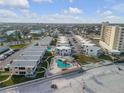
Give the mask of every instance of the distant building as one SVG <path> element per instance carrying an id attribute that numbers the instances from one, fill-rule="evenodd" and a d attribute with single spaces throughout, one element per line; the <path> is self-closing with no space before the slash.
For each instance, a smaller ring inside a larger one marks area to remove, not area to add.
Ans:
<path id="1" fill-rule="evenodd" d="M 20 35 L 22 39 L 24 37 L 23 33 L 19 30 L 10 30 L 6 32 L 6 35 L 11 36 L 15 38 L 18 36 L 16 35 Z"/>
<path id="2" fill-rule="evenodd" d="M 0 43 L 3 42 L 7 41 L 6 40 L 6 38 L 0 37 Z"/>
<path id="3" fill-rule="evenodd" d="M 51 36 L 56 37 L 59 35 L 59 31 L 57 30 L 56 30 L 52 32 L 51 35 Z"/>
<path id="4" fill-rule="evenodd" d="M 30 34 L 38 34 L 38 35 L 42 33 L 44 31 L 40 30 L 32 30 L 31 29 Z"/>
<path id="5" fill-rule="evenodd" d="M 14 36 L 16 32 L 16 30 L 9 30 L 11 31 L 7 31 L 6 33 L 8 36 L 13 35 Z"/>
<path id="6" fill-rule="evenodd" d="M 111 54 L 115 55 L 119 55 L 120 53 L 124 52 L 124 27 L 116 26 L 110 26 L 109 23 L 104 23 L 102 24 L 101 37 L 100 42 L 99 42 L 101 47 L 105 49 Z"/>

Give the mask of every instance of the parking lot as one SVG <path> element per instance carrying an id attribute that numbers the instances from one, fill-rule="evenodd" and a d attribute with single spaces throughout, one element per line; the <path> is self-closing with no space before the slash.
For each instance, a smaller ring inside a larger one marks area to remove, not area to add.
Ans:
<path id="1" fill-rule="evenodd" d="M 78 43 L 74 38 L 74 37 L 70 35 L 69 37 L 68 35 L 68 38 L 72 46 L 72 51 L 73 55 L 76 54 L 80 54 L 81 53 L 81 49 Z"/>
<path id="2" fill-rule="evenodd" d="M 0 62 L 0 67 L 1 69 L 6 68 L 10 65 L 12 60 L 16 58 L 16 57 L 20 55 L 20 53 L 24 50 L 22 49 L 18 51 L 16 51 L 3 60 L 1 61 Z"/>

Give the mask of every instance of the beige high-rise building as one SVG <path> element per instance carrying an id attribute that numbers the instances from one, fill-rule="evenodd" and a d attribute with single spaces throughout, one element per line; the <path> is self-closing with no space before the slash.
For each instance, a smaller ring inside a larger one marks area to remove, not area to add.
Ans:
<path id="1" fill-rule="evenodd" d="M 103 23 L 102 26 L 101 33 L 100 46 L 105 49 L 108 50 L 109 53 L 114 54 L 119 54 L 123 52 L 124 52 L 124 27 L 118 26 L 112 26 L 108 24 L 110 23 L 107 22 L 105 23 Z"/>

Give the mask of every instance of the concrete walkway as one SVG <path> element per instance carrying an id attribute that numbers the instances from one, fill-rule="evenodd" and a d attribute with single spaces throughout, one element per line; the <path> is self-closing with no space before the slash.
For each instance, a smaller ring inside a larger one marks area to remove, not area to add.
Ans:
<path id="1" fill-rule="evenodd" d="M 11 79 L 12 75 L 11 73 L 10 76 L 6 79 L 2 81 L 0 81 L 0 84 L 5 82 Z"/>

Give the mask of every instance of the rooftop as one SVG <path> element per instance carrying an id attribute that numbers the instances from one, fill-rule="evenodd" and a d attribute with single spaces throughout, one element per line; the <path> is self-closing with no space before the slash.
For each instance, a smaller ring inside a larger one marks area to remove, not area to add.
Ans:
<path id="1" fill-rule="evenodd" d="M 31 56 L 19 56 L 15 59 L 12 61 L 37 61 L 41 58 L 39 56 L 35 56 L 31 55 L 33 56 L 29 55 Z"/>
<path id="2" fill-rule="evenodd" d="M 56 48 L 61 50 L 66 49 L 71 49 L 71 47 L 61 46 L 60 47 L 56 47 Z"/>
<path id="3" fill-rule="evenodd" d="M 11 63 L 10 67 L 34 67 L 36 65 L 36 61 L 35 61 L 31 60 L 33 61 L 29 60 L 22 60 L 24 61 L 18 60 L 14 60 L 12 64 Z"/>
<path id="4" fill-rule="evenodd" d="M 16 59 L 14 59 L 12 65 L 11 63 L 10 67 L 16 66 L 15 67 L 19 66 L 23 67 L 24 66 L 29 66 L 27 67 L 32 66 L 36 66 L 37 62 L 38 61 L 42 58 L 44 54 L 47 49 L 47 46 L 35 46 L 35 44 L 33 44 L 31 45 L 25 49 L 24 50 L 20 55 L 21 56 L 16 57 Z M 39 42 L 41 42 L 40 40 Z"/>

